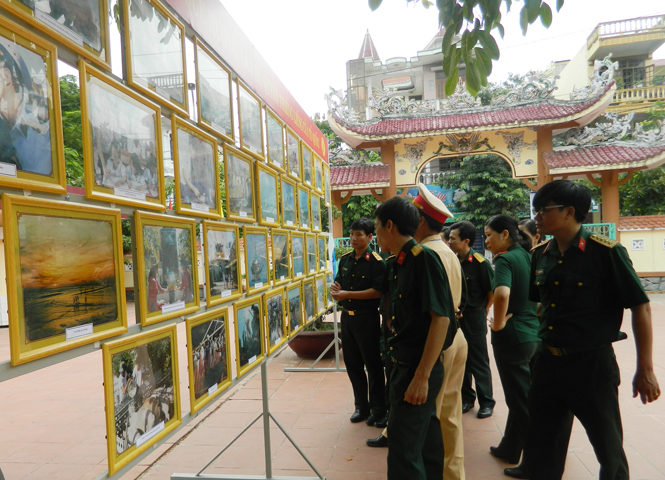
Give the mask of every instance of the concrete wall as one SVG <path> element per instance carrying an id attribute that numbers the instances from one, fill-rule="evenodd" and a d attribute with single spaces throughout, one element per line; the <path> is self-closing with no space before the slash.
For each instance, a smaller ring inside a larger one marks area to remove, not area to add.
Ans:
<path id="1" fill-rule="evenodd" d="M 620 231 L 620 241 L 627 250 L 636 272 L 641 276 L 646 277 L 665 277 L 665 229 L 657 230 Z"/>
<path id="2" fill-rule="evenodd" d="M 574 56 L 560 73 L 560 77 L 557 81 L 557 87 L 559 88 L 552 93 L 555 98 L 563 98 L 568 99 L 568 95 L 573 91 L 573 88 L 579 88 L 589 84 L 589 76 L 593 70 L 588 64 L 586 42 L 581 50 Z"/>
<path id="3" fill-rule="evenodd" d="M 431 71 L 429 67 L 423 68 L 423 100 L 429 100 L 436 99 L 436 93 L 435 72 Z"/>

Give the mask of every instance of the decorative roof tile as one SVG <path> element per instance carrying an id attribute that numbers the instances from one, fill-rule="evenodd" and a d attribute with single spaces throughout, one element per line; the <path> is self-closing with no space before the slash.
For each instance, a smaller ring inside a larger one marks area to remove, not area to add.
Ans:
<path id="1" fill-rule="evenodd" d="M 331 175 L 331 190 L 342 190 L 350 188 L 387 187 L 390 183 L 390 165 L 386 165 L 381 163 L 374 163 L 372 164 L 366 164 L 349 166 L 331 167 L 330 171 Z"/>
<path id="2" fill-rule="evenodd" d="M 620 217 L 618 231 L 644 230 L 652 230 L 656 229 L 660 230 L 665 229 L 665 215 L 652 215 L 650 216 L 642 216 Z"/>
<path id="3" fill-rule="evenodd" d="M 385 85 L 397 83 L 402 83 L 407 82 L 411 80 L 411 76 L 403 76 L 399 77 L 396 77 L 383 80 L 382 83 Z"/>
<path id="4" fill-rule="evenodd" d="M 665 162 L 665 144 L 650 146 L 604 145 L 601 146 L 563 149 L 544 153 L 543 156 L 552 174 L 568 173 L 572 170 L 577 172 L 592 171 L 600 168 L 606 170 L 652 166 Z"/>

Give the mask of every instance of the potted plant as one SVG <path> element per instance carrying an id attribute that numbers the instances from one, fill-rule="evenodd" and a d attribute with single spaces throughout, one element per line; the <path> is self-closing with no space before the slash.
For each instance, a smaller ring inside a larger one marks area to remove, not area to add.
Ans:
<path id="1" fill-rule="evenodd" d="M 330 309 L 316 319 L 289 341 L 289 345 L 298 357 L 305 359 L 317 359 L 334 339 L 334 323 L 324 321 L 326 315 L 332 311 L 332 307 Z M 324 355 L 323 359 L 333 358 L 335 354 L 334 344 Z M 338 322 L 338 338 L 341 338 L 341 326 Z"/>

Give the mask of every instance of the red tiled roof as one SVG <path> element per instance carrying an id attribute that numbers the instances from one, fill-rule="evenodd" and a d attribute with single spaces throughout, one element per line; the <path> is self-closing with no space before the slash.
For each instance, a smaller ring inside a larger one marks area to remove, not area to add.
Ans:
<path id="1" fill-rule="evenodd" d="M 589 113 L 593 107 L 611 99 L 614 82 L 611 82 L 601 93 L 587 100 L 574 102 L 558 100 L 550 98 L 505 106 L 487 106 L 438 112 L 434 115 L 405 118 L 379 118 L 360 124 L 349 124 L 335 116 L 333 121 L 353 136 L 357 135 L 368 139 L 377 139 L 430 135 L 437 135 L 459 131 L 470 131 L 478 129 L 520 127 L 562 123 L 578 119 Z"/>
<path id="2" fill-rule="evenodd" d="M 665 215 L 653 215 L 649 216 L 620 217 L 619 226 L 618 231 L 642 230 L 661 229 L 665 229 Z"/>
<path id="3" fill-rule="evenodd" d="M 331 188 L 334 190 L 340 190 L 344 187 L 385 187 L 389 186 L 390 180 L 390 174 L 391 166 L 380 163 L 366 164 L 350 166 L 330 167 L 331 181 Z"/>
<path id="4" fill-rule="evenodd" d="M 609 145 L 604 146 L 577 148 L 565 150 L 556 150 L 552 152 L 545 152 L 543 156 L 550 169 L 550 173 L 556 174 L 571 170 L 582 171 L 593 170 L 599 168 L 613 167 L 615 169 L 629 167 L 635 167 L 650 166 L 665 161 L 665 145 L 649 147 Z"/>
<path id="5" fill-rule="evenodd" d="M 400 77 L 397 77 L 383 80 L 382 82 L 384 85 L 396 83 L 401 83 L 406 82 L 411 80 L 411 76 L 404 76 Z"/>
<path id="6" fill-rule="evenodd" d="M 363 40 L 363 43 L 359 54 L 358 59 L 370 58 L 374 61 L 379 61 L 380 58 L 368 30 Z"/>

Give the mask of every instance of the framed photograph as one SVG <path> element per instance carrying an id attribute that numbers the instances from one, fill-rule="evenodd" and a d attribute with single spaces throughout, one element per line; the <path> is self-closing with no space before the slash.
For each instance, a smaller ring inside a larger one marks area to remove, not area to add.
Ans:
<path id="1" fill-rule="evenodd" d="M 63 45 L 108 71 L 112 70 L 109 47 L 109 8 L 107 0 L 54 0 L 46 1 L 24 0 L 6 0 L 0 2 L 0 7 L 15 15 L 19 18 L 57 41 Z"/>
<path id="2" fill-rule="evenodd" d="M 317 192 L 323 194 L 323 175 L 322 171 L 323 169 L 322 164 L 322 160 L 317 155 L 313 155 L 314 173 L 314 186 Z"/>
<path id="3" fill-rule="evenodd" d="M 317 235 L 318 257 L 318 272 L 321 273 L 328 269 L 329 264 L 328 261 L 328 235 Z"/>
<path id="4" fill-rule="evenodd" d="M 267 135 L 268 157 L 268 162 L 281 173 L 286 173 L 286 164 L 284 128 L 283 123 L 270 109 L 266 107 L 266 127 Z"/>
<path id="5" fill-rule="evenodd" d="M 311 200 L 311 231 L 316 232 L 321 232 L 321 197 L 313 192 L 312 192 L 310 196 Z"/>
<path id="6" fill-rule="evenodd" d="M 264 312 L 262 296 L 256 296 L 251 298 L 245 299 L 234 304 L 235 320 L 236 360 L 238 379 L 242 376 L 254 366 L 261 362 L 265 356 L 264 326 L 263 321 Z"/>
<path id="7" fill-rule="evenodd" d="M 281 225 L 279 217 L 278 180 L 279 174 L 271 168 L 260 162 L 256 162 L 256 170 L 258 189 L 258 223 L 262 225 L 277 227 Z"/>
<path id="8" fill-rule="evenodd" d="M 103 344 L 103 365 L 109 476 L 114 474 L 181 424 L 181 412 L 178 369 L 176 325 L 171 325 Z"/>
<path id="9" fill-rule="evenodd" d="M 264 293 L 265 309 L 265 317 L 266 321 L 265 330 L 267 333 L 268 345 L 266 350 L 269 355 L 282 345 L 287 339 L 287 321 L 285 299 L 285 293 L 284 286 Z"/>
<path id="10" fill-rule="evenodd" d="M 189 314 L 197 311 L 200 305 L 197 261 L 195 221 L 171 216 L 144 213 L 136 210 L 134 218 L 137 244 L 138 269 L 139 273 L 138 294 L 140 318 L 142 326 L 151 325 L 169 319 Z"/>
<path id="11" fill-rule="evenodd" d="M 300 232 L 291 232 L 291 243 L 293 264 L 292 269 L 292 279 L 294 280 L 305 275 L 305 234 Z"/>
<path id="12" fill-rule="evenodd" d="M 301 139 L 301 155 L 302 171 L 301 178 L 303 183 L 312 189 L 313 183 L 312 155 L 312 153 L 308 146 Z"/>
<path id="13" fill-rule="evenodd" d="M 156 0 L 127 0 L 122 2 L 125 22 L 124 34 L 127 72 L 126 77 L 130 85 L 187 118 L 189 117 L 188 106 L 188 85 L 185 64 L 185 30 L 183 24 Z"/>
<path id="14" fill-rule="evenodd" d="M 239 80 L 237 81 L 238 91 L 238 96 L 240 131 L 240 148 L 245 152 L 261 160 L 264 159 L 263 128 L 261 109 L 261 101 L 244 83 Z"/>
<path id="15" fill-rule="evenodd" d="M 253 294 L 270 288 L 270 273 L 268 243 L 268 229 L 263 227 L 255 227 L 243 226 L 244 251 L 246 284 L 247 294 Z"/>
<path id="16" fill-rule="evenodd" d="M 302 289 L 302 281 L 298 281 L 292 283 L 286 287 L 286 296 L 288 304 L 288 337 L 291 338 L 304 327 L 305 322 L 303 312 Z"/>
<path id="17" fill-rule="evenodd" d="M 3 76 L 0 110 L 0 186 L 38 190 L 62 194 L 66 193 L 65 159 L 62 138 L 62 124 L 56 47 L 24 29 L 3 18 L 0 28 L 0 63 Z M 24 6 L 16 0 L 16 8 Z M 4 6 L 8 2 L 2 1 L 0 5 Z"/>
<path id="18" fill-rule="evenodd" d="M 275 286 L 291 282 L 292 273 L 291 275 L 289 233 L 287 230 L 277 229 L 271 229 L 272 261 L 273 281 Z"/>
<path id="19" fill-rule="evenodd" d="M 330 173 L 330 168 L 328 164 L 323 163 L 323 167 L 324 189 L 324 200 L 326 208 L 331 206 L 331 196 Z"/>
<path id="20" fill-rule="evenodd" d="M 210 307 L 234 300 L 242 296 L 239 247 L 239 227 L 235 225 L 212 222 L 202 221 L 204 265 L 206 284 L 206 291 L 207 305 Z"/>
<path id="21" fill-rule="evenodd" d="M 120 210 L 45 200 L 26 196 L 2 194 L 2 200 L 11 359 L 12 366 L 25 363 L 80 346 L 127 332 Z"/>
<path id="22" fill-rule="evenodd" d="M 282 223 L 283 228 L 292 229 L 298 228 L 296 208 L 296 183 L 286 175 L 280 175 L 281 189 L 280 195 Z"/>
<path id="23" fill-rule="evenodd" d="M 302 230 L 311 230 L 310 207 L 310 194 L 308 189 L 298 184 L 297 191 L 298 195 L 299 223 L 299 228 Z"/>
<path id="24" fill-rule="evenodd" d="M 327 297 L 325 275 L 317 275 L 315 278 L 316 300 L 317 310 L 317 316 L 324 314 L 327 308 L 327 304 L 326 295 Z"/>
<path id="25" fill-rule="evenodd" d="M 305 325 L 311 323 L 316 317 L 318 310 L 317 311 L 316 301 L 315 280 L 313 276 L 304 280 L 303 281 L 303 291 L 305 319 Z"/>
<path id="26" fill-rule="evenodd" d="M 254 202 L 254 178 L 253 159 L 247 155 L 232 147 L 225 143 L 223 146 L 224 158 L 224 168 L 226 192 L 226 210 L 228 219 L 252 223 L 256 221 L 256 216 Z"/>
<path id="27" fill-rule="evenodd" d="M 222 215 L 220 196 L 218 155 L 217 142 L 215 138 L 192 126 L 174 115 L 172 117 L 172 142 L 175 178 L 175 189 L 176 209 L 178 213 L 220 219 Z"/>
<path id="28" fill-rule="evenodd" d="M 316 273 L 318 268 L 317 253 L 317 237 L 315 234 L 307 233 L 305 236 L 305 269 L 306 275 L 312 275 Z"/>
<path id="29" fill-rule="evenodd" d="M 186 319 L 189 386 L 191 412 L 193 414 L 216 397 L 232 384 L 232 371 L 229 338 L 229 325 L 228 308 L 220 308 Z"/>
<path id="30" fill-rule="evenodd" d="M 325 271 L 326 289 L 326 307 L 328 308 L 332 306 L 333 306 L 334 300 L 332 296 L 331 291 L 330 289 L 333 284 L 333 275 L 331 271 L 327 271 L 326 273 Z"/>
<path id="31" fill-rule="evenodd" d="M 235 140 L 233 114 L 233 102 L 231 72 L 195 37 L 195 62 L 197 86 L 196 90 L 197 94 L 198 121 L 201 126 L 215 135 L 220 136 L 229 143 L 234 144 Z"/>
<path id="32" fill-rule="evenodd" d="M 86 197 L 98 200 L 135 206 L 156 210 L 165 210 L 165 200 L 160 107 L 137 94 L 120 83 L 81 61 L 79 65 L 81 90 L 82 134 L 84 154 Z"/>
<path id="33" fill-rule="evenodd" d="M 285 130 L 287 163 L 286 167 L 288 175 L 298 182 L 301 182 L 301 167 L 300 144 L 298 136 L 286 125 Z"/>

